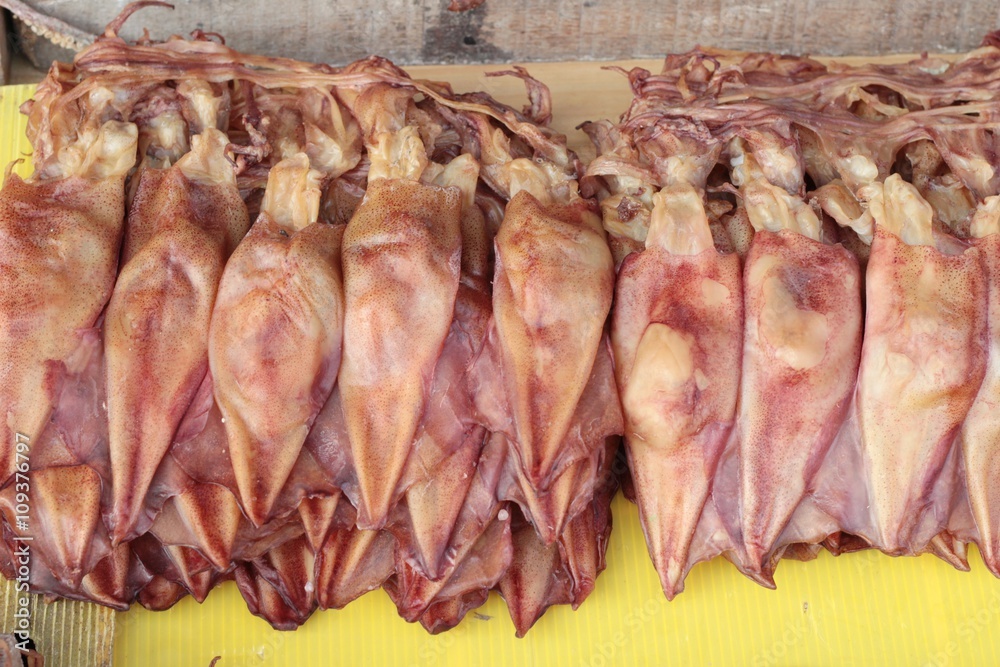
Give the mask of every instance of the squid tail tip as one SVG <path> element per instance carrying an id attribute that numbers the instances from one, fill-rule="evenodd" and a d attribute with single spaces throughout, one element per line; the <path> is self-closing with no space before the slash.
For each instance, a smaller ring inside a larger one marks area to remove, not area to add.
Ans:
<path id="1" fill-rule="evenodd" d="M 115 508 L 109 521 L 110 525 L 108 534 L 112 550 L 129 541 L 135 526 L 135 521 L 130 519 L 128 511 L 120 508 Z"/>
<path id="2" fill-rule="evenodd" d="M 255 528 L 260 528 L 267 522 L 268 512 L 263 511 L 258 508 L 253 509 L 247 508 L 247 512 L 246 514 L 247 518 Z"/>
<path id="3" fill-rule="evenodd" d="M 232 563 L 232 554 L 231 551 L 227 553 L 206 553 L 204 554 L 207 560 L 215 567 L 221 571 L 225 571 L 229 569 Z"/>
<path id="4" fill-rule="evenodd" d="M 380 530 L 384 528 L 387 522 L 389 511 L 388 509 L 374 513 L 370 512 L 368 504 L 362 503 L 358 509 L 355 524 L 359 530 Z"/>
<path id="5" fill-rule="evenodd" d="M 764 570 L 757 570 L 753 571 L 749 570 L 743 570 L 742 573 L 755 583 L 769 590 L 776 590 L 777 586 L 773 576 L 773 572 L 769 572 Z"/>
<path id="6" fill-rule="evenodd" d="M 672 602 L 676 596 L 683 592 L 684 589 L 683 582 L 676 585 L 668 583 L 661 585 L 664 595 L 668 602 Z"/>
<path id="7" fill-rule="evenodd" d="M 57 574 L 57 579 L 65 585 L 73 590 L 78 590 L 86 573 L 82 567 L 76 566 L 68 569 L 61 573 Z"/>
<path id="8" fill-rule="evenodd" d="M 672 601 L 675 597 L 684 591 L 685 579 L 685 573 L 675 566 L 676 561 L 671 560 L 657 565 L 661 587 L 665 597 L 668 601 Z"/>
<path id="9" fill-rule="evenodd" d="M 749 557 L 736 564 L 741 573 L 756 583 L 765 588 L 772 590 L 777 588 L 774 578 L 774 567 L 768 565 L 763 557 L 759 555 L 756 557 Z"/>
<path id="10" fill-rule="evenodd" d="M 274 504 L 274 500 L 272 499 L 257 497 L 246 497 L 242 492 L 239 495 L 244 515 L 251 523 L 256 528 L 261 528 L 270 519 Z"/>

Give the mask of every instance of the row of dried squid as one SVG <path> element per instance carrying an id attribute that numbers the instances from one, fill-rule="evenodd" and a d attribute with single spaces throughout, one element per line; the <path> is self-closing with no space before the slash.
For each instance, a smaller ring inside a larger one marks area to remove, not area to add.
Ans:
<path id="1" fill-rule="evenodd" d="M 372 58 L 341 69 L 234 52 L 213 35 L 126 44 L 116 33 L 138 2 L 69 65 L 56 65 L 27 106 L 35 174 L 24 180 L 10 173 L 0 194 L 0 376 L 3 548 L 0 569 L 11 579 L 17 572 L 17 537 L 32 536 L 31 590 L 126 609 L 132 602 L 163 610 L 187 594 L 201 601 L 218 582 L 234 579 L 251 610 L 279 628 L 296 628 L 318 608 L 340 608 L 363 593 L 383 586 L 405 619 L 435 632 L 452 627 L 497 588 L 506 600 L 519 635 L 525 633 L 550 604 L 581 604 L 603 568 L 617 478 L 611 471 L 623 427 L 606 327 L 614 286 L 614 265 L 596 204 L 577 192 L 582 165 L 548 123 L 549 91 L 522 71 L 531 103 L 519 113 L 482 94 L 455 95 L 446 84 L 413 80 L 386 60 Z"/>
<path id="2" fill-rule="evenodd" d="M 681 591 L 686 573 L 698 562 L 723 554 L 749 577 L 769 587 L 780 557 L 811 558 L 823 547 L 835 553 L 871 547 L 892 555 L 934 553 L 960 569 L 968 569 L 967 544 L 977 543 L 988 568 L 1000 577 L 1000 144 L 1000 48 L 992 35 L 981 48 L 951 62 L 925 57 L 903 65 L 846 67 L 760 53 L 725 62 L 726 54 L 698 51 L 668 58 L 659 76 L 639 68 L 627 73 L 636 97 L 620 123 L 592 123 L 585 128 L 600 149 L 583 182 L 599 199 L 618 268 L 611 337 L 626 428 L 626 449 L 632 480 L 626 491 L 638 504 L 647 543 L 667 598 Z"/>

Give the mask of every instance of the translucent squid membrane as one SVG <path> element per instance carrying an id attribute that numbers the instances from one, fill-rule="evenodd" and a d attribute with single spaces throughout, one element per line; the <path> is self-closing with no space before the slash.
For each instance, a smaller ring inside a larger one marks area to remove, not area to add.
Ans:
<path id="1" fill-rule="evenodd" d="M 433 633 L 455 626 L 469 610 L 484 603 L 489 592 L 497 583 L 510 565 L 512 556 L 510 525 L 510 511 L 496 498 L 496 487 L 504 457 L 504 441 L 496 435 L 477 447 L 478 459 L 473 466 L 465 466 L 462 472 L 467 481 L 458 484 L 445 478 L 442 482 L 428 480 L 427 487 L 438 487 L 437 491 L 457 495 L 460 502 L 457 515 L 450 521 L 446 557 L 435 572 L 430 572 L 404 550 L 397 551 L 396 573 L 386 586 L 402 617 L 411 622 L 418 621 Z M 444 465 L 438 469 L 449 476 L 458 471 Z"/>
<path id="2" fill-rule="evenodd" d="M 610 501 L 617 488 L 609 465 L 605 471 L 598 474 L 598 487 L 591 500 L 584 509 L 574 516 L 555 542 L 550 544 L 540 539 L 536 530 L 519 516 L 512 520 L 512 558 L 497 586 L 507 603 L 518 637 L 523 637 L 551 605 L 570 604 L 575 610 L 594 589 L 597 576 L 606 567 L 605 554 L 611 529 Z"/>
<path id="3" fill-rule="evenodd" d="M 987 198 L 975 211 L 971 225 L 972 243 L 979 251 L 987 286 L 987 361 L 984 379 L 962 426 L 959 439 L 965 474 L 965 489 L 978 535 L 970 536 L 977 542 L 984 562 L 994 575 L 1000 577 L 1000 488 L 996 482 L 1000 477 L 1000 197 L 993 196 Z"/>
<path id="4" fill-rule="evenodd" d="M 816 479 L 813 497 L 799 509 L 804 522 L 831 523 L 844 532 L 861 538 L 867 544 L 893 555 L 933 552 L 959 567 L 966 568 L 963 543 L 970 539 L 962 519 L 964 500 L 959 434 L 980 388 L 987 364 L 987 283 L 982 266 L 982 251 L 932 230 L 933 211 L 914 186 L 893 174 L 882 184 L 873 184 L 862 190 L 875 225 L 866 278 L 865 330 L 857 384 L 846 419 Z"/>
<path id="5" fill-rule="evenodd" d="M 112 466 L 113 507 L 110 522 L 116 542 L 133 537 L 148 488 L 182 418 L 208 371 L 209 325 L 225 263 L 249 227 L 248 213 L 238 191 L 234 171 L 225 154 L 229 138 L 213 128 L 192 137 L 192 150 L 166 170 L 144 168 L 129 212 L 121 269 L 106 313 L 104 342 L 107 360 L 109 429 Z"/>
<path id="6" fill-rule="evenodd" d="M 245 513 L 259 527 L 270 517 L 271 509 L 294 466 L 313 421 L 331 393 L 340 366 L 345 304 L 339 252 L 344 228 L 317 222 L 321 174 L 311 168 L 304 152 L 279 163 L 270 172 L 261 213 L 225 267 L 211 321 L 209 359 L 216 399 L 224 420 L 236 482 Z"/>
<path id="7" fill-rule="evenodd" d="M 0 195 L 0 264 L 5 277 L 0 292 L 0 309 L 3 325 L 0 329 L 0 353 L 5 361 L 0 370 L 0 401 L 8 415 L 1 426 L 0 478 L 7 480 L 15 471 L 15 441 L 36 442 L 55 402 L 66 362 L 81 343 L 81 333 L 94 327 L 113 290 L 124 223 L 124 181 L 136 158 L 137 129 L 134 124 L 109 121 L 83 138 L 72 150 L 59 153 L 60 161 L 46 169 L 46 177 L 37 174 L 26 181 L 9 171 Z"/>
<path id="8" fill-rule="evenodd" d="M 426 404 L 435 367 L 453 318 L 461 264 L 461 198 L 458 191 L 400 179 L 381 179 L 370 183 L 365 197 L 344 233 L 343 258 L 346 298 L 343 366 L 338 380 L 357 479 L 357 490 L 346 490 L 359 510 L 359 525 L 368 528 L 382 528 L 396 497 L 396 490 Z"/>
<path id="9" fill-rule="evenodd" d="M 668 599 L 683 590 L 683 579 L 695 563 L 737 548 L 731 526 L 724 523 L 716 500 L 731 504 L 731 498 L 717 497 L 715 486 L 734 421 L 739 385 L 739 369 L 743 345 L 743 291 L 739 256 L 716 251 L 700 193 L 691 186 L 680 184 L 665 188 L 656 194 L 645 249 L 627 256 L 619 269 L 611 332 L 618 384 L 625 416 L 626 450 L 647 543 Z"/>
<path id="10" fill-rule="evenodd" d="M 750 175 L 741 177 L 741 195 L 755 233 L 746 258 L 743 279 L 745 313 L 741 387 L 738 411 L 739 507 L 745 561 L 742 566 L 769 586 L 775 564 L 788 544 L 801 542 L 816 544 L 827 535 L 810 535 L 814 527 L 790 521 L 798 505 L 813 491 L 814 478 L 843 421 L 856 378 L 861 345 L 862 312 L 860 270 L 856 258 L 842 246 L 826 243 L 818 215 L 798 197 L 768 182 L 754 170 L 755 155 L 746 154 L 743 167 Z"/>
<path id="11" fill-rule="evenodd" d="M 45 528 L 31 582 L 36 590 L 126 608 L 133 602 L 164 610 L 188 594 L 201 602 L 219 582 L 234 578 L 251 611 L 282 630 L 299 626 L 317 609 L 338 608 L 383 585 L 405 619 L 437 632 L 454 626 L 495 589 L 503 590 L 520 635 L 552 604 L 581 604 L 604 566 L 621 415 L 606 323 L 613 293 L 614 267 L 594 204 L 577 193 L 577 160 L 551 131 L 502 106 L 451 95 L 442 85 L 405 81 L 405 73 L 374 57 L 343 74 L 307 66 L 310 87 L 298 88 L 299 64 L 247 56 L 238 60 L 223 45 L 204 41 L 126 44 L 111 31 L 75 64 L 54 73 L 31 119 L 44 164 L 33 182 L 9 181 L 0 201 L 24 216 L 18 188 L 53 183 L 51 218 L 14 223 L 55 234 L 65 214 L 79 228 L 55 245 L 64 258 L 17 257 L 11 266 L 41 267 L 8 304 L 43 314 L 50 301 L 61 309 L 35 328 L 63 345 L 40 346 L 38 380 L 50 399 L 29 416 L 38 498 L 30 521 Z M 46 124 L 66 99 L 71 111 L 98 103 L 104 117 L 128 117 L 138 125 L 84 123 L 77 136 L 46 137 Z M 336 226 L 320 221 L 325 186 L 341 193 Z M 90 84 L 103 75 L 116 82 L 126 60 L 138 93 Z M 259 186 L 269 174 L 253 225 L 240 195 Z M 0 494 L 0 511 L 13 523 L 17 496 L 9 485 Z M 533 115 L 546 116 L 543 88 L 531 79 Z M 195 79 L 202 58 L 216 72 L 211 83 Z M 86 177 L 86 195 L 77 197 L 69 183 Z M 228 66 L 248 79 L 226 81 Z M 142 159 L 124 192 L 138 150 Z M 9 554 L 0 554 L 0 569 L 9 569 Z"/>
<path id="12" fill-rule="evenodd" d="M 474 202 L 479 166 L 468 154 L 453 159 L 432 178 L 437 186 L 459 189 L 461 196 L 462 268 L 451 324 L 434 370 L 429 396 L 396 491 L 404 492 L 388 529 L 397 537 L 396 577 L 386 586 L 404 619 L 420 622 L 434 633 L 455 625 L 468 610 L 484 602 L 486 594 L 509 563 L 509 549 L 502 544 L 510 539 L 506 520 L 495 520 L 502 505 L 495 492 L 504 454 L 503 441 L 492 442 L 486 429 L 476 421 L 472 386 L 467 372 L 483 343 L 490 317 L 490 302 L 483 279 L 488 248 L 484 217 Z"/>
<path id="13" fill-rule="evenodd" d="M 546 204 L 522 189 L 509 203 L 495 243 L 496 263 L 493 284 L 493 322 L 490 339 L 499 369 L 489 369 L 476 398 L 493 431 L 504 431 L 511 441 L 525 475 L 535 489 L 545 489 L 585 452 L 562 446 L 600 350 L 613 292 L 613 262 L 597 218 L 586 201 Z M 507 402 L 505 407 L 494 402 L 498 397 Z M 499 379 L 504 385 L 492 388 Z"/>
<path id="14" fill-rule="evenodd" d="M 790 522 L 801 501 L 814 490 L 814 478 L 842 422 L 856 378 L 861 335 L 860 276 L 856 258 L 841 246 L 830 246 L 791 232 L 757 232 L 748 256 L 745 283 L 747 320 L 739 417 L 740 509 L 748 569 L 762 574 L 769 585 L 772 571 L 785 546 L 794 543 L 816 544 L 826 537 L 824 527 Z"/>
<path id="15" fill-rule="evenodd" d="M 815 211 L 798 196 L 768 181 L 756 154 L 739 142 L 732 148 L 734 176 L 746 221 L 754 229 L 743 267 L 737 254 L 724 254 L 715 247 L 702 193 L 687 184 L 670 184 L 656 194 L 644 249 L 625 258 L 619 270 L 612 330 L 620 391 L 626 416 L 626 447 L 648 545 L 668 599 L 682 590 L 684 575 L 698 562 L 723 553 L 754 580 L 773 587 L 773 567 L 792 543 L 820 544 L 836 527 L 793 520 L 798 507 L 813 493 L 816 476 L 841 426 L 854 388 L 861 346 L 861 276 L 856 258 L 843 247 L 831 244 Z M 782 153 L 767 161 L 773 169 L 788 157 Z M 770 150 L 764 141 L 753 150 Z"/>
<path id="16" fill-rule="evenodd" d="M 836 551 L 847 544 L 840 532 L 858 536 L 869 545 L 894 555 L 933 552 L 959 567 L 966 567 L 963 543 L 976 539 L 966 508 L 963 470 L 983 470 L 963 467 L 963 431 L 987 367 L 987 290 L 980 238 L 968 245 L 932 229 L 933 210 L 915 187 L 894 176 L 858 189 L 867 206 L 864 211 L 845 188 L 834 181 L 820 189 L 816 200 L 838 223 L 874 237 L 867 266 L 864 339 L 857 358 L 861 314 L 856 263 L 843 248 L 827 247 L 823 255 L 811 255 L 803 240 L 785 262 L 784 287 L 808 285 L 804 298 L 787 299 L 767 285 L 769 262 L 761 259 L 758 250 L 775 244 L 785 232 L 770 236 L 761 231 L 749 198 L 745 198 L 750 219 L 758 228 L 747 261 L 744 286 L 748 313 L 740 409 L 741 509 L 747 568 L 761 571 L 767 583 L 777 558 L 792 544 L 798 556 L 815 550 L 798 548 L 823 542 Z M 778 380 L 770 389 L 758 379 L 751 355 L 771 351 L 774 356 L 758 366 Z M 978 232 L 988 238 L 994 203 L 977 212 Z M 770 319 L 766 307 L 751 327 L 755 297 L 776 306 Z M 977 523 L 986 523 L 981 490 Z M 795 265 L 810 276 L 793 279 Z M 782 389 L 795 395 L 782 405 Z M 971 420 L 972 430 L 986 422 Z M 788 341 L 776 346 L 769 339 Z"/>
<path id="17" fill-rule="evenodd" d="M 77 596 L 82 595 L 83 580 L 112 549 L 102 518 L 102 489 L 108 476 L 107 426 L 101 406 L 105 399 L 102 349 L 99 327 L 82 331 L 78 347 L 67 362 L 47 425 L 32 445 L 30 458 L 32 502 L 28 511 L 29 524 L 37 531 L 31 549 L 45 567 L 32 568 L 33 585 L 45 584 L 46 578 Z M 16 525 L 18 498 L 24 489 L 22 476 L 0 491 L 0 509 L 9 525 Z M 17 575 L 13 570 L 4 574 Z"/>

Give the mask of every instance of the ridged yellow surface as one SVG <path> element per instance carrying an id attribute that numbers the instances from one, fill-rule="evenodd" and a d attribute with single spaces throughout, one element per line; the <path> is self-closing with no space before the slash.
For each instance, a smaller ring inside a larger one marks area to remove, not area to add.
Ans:
<path id="1" fill-rule="evenodd" d="M 303 628 L 291 633 L 277 632 L 249 613 L 233 583 L 214 591 L 202 606 L 187 598 L 167 612 L 152 613 L 139 608 L 117 616 L 115 663 L 118 667 L 207 666 L 214 656 L 223 656 L 218 667 L 344 665 L 427 665 L 431 667 L 506 664 L 525 666 L 571 665 L 600 667 L 619 664 L 724 665 L 1000 665 L 1000 582 L 988 574 L 974 548 L 971 554 L 972 573 L 960 573 L 934 557 L 892 559 L 869 551 L 835 558 L 825 553 L 812 563 L 783 562 L 777 572 L 778 591 L 765 590 L 745 579 L 722 559 L 697 566 L 687 580 L 687 590 L 670 604 L 663 598 L 645 547 L 636 509 L 619 496 L 614 502 L 614 530 L 608 554 L 608 570 L 598 579 L 596 590 L 576 613 L 566 607 L 551 608 L 524 640 L 517 640 L 502 600 L 496 596 L 453 631 L 434 637 L 400 619 L 385 593 L 376 590 L 343 610 L 317 613 Z M 28 149 L 17 107 L 31 92 L 31 87 L 3 88 L 0 103 L 0 151 L 5 163 Z"/>
<path id="2" fill-rule="evenodd" d="M 19 106 L 29 98 L 34 90 L 35 85 L 0 86 L 0 156 L 2 160 L 1 164 L 4 171 L 12 160 L 24 159 L 13 168 L 17 173 L 25 177 L 31 173 L 30 160 L 29 155 L 32 148 L 25 135 L 26 123 L 26 117 L 19 113 Z"/>

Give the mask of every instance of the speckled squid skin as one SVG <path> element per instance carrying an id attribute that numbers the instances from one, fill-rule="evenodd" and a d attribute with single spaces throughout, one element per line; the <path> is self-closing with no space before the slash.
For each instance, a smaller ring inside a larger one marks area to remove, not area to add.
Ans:
<path id="1" fill-rule="evenodd" d="M 44 562 L 53 577 L 62 585 L 74 590 L 80 587 L 83 577 L 92 571 L 98 561 L 109 553 L 110 548 L 101 523 L 101 480 L 97 472 L 88 465 L 64 465 L 32 470 L 30 521 L 35 534 L 31 546 L 36 558 Z M 9 485 L 0 495 L 0 511 L 8 525 L 15 526 L 15 485 Z"/>
<path id="2" fill-rule="evenodd" d="M 738 424 L 742 531 L 748 567 L 756 571 L 770 570 L 775 544 L 803 497 L 812 490 L 810 484 L 839 430 L 853 395 L 860 357 L 863 320 L 860 271 L 856 258 L 841 245 L 827 245 L 794 231 L 784 230 L 777 232 L 759 231 L 754 237 L 746 260 L 744 286 L 746 318 Z"/>
<path id="3" fill-rule="evenodd" d="M 591 502 L 569 522 L 557 541 L 551 544 L 544 543 L 530 524 L 516 512 L 511 522 L 512 560 L 496 587 L 504 598 L 518 637 L 522 639 L 549 607 L 558 604 L 570 604 L 575 611 L 594 589 L 596 578 L 606 567 L 605 557 L 612 526 L 610 502 L 617 489 L 617 482 L 610 474 L 610 463 L 598 474 L 599 482 Z"/>
<path id="4" fill-rule="evenodd" d="M 200 136 L 195 150 L 213 153 L 217 172 L 194 178 L 185 169 L 186 159 L 165 170 L 144 170 L 129 213 L 120 271 L 105 319 L 105 338 L 113 502 L 112 523 L 115 542 L 131 537 L 149 485 L 208 369 L 208 337 L 212 312 L 225 262 L 249 227 L 248 213 L 237 188 L 232 168 L 223 156 L 228 139 L 222 133 L 213 131 L 212 139 Z"/>
<path id="5" fill-rule="evenodd" d="M 47 180 L 23 180 L 12 172 L 0 192 L 0 359 L 0 461 L 0 484 L 14 472 L 16 433 L 29 443 L 38 437 L 52 408 L 56 390 L 52 365 L 63 363 L 79 344 L 78 332 L 93 327 L 113 291 L 125 214 L 125 169 L 106 175 L 97 167 L 81 175 Z M 115 133 L 122 152 L 134 162 L 136 131 L 135 125 L 118 123 L 106 131 Z"/>
<path id="6" fill-rule="evenodd" d="M 980 252 L 973 247 L 955 255 L 946 255 L 930 245 L 909 245 L 879 225 L 876 230 L 867 272 L 867 311 L 857 397 L 862 449 L 868 483 L 874 545 L 889 554 L 921 552 L 926 545 L 915 543 L 915 531 L 926 519 L 937 521 L 937 530 L 920 530 L 929 538 L 939 533 L 948 515 L 929 501 L 938 478 L 982 382 L 986 368 L 986 280 L 980 265 Z"/>
<path id="7" fill-rule="evenodd" d="M 82 580 L 112 548 L 102 520 L 102 497 L 108 475 L 107 432 L 103 368 L 104 357 L 98 328 L 80 331 L 80 343 L 66 365 L 78 370 L 61 375 L 59 392 L 55 398 L 52 411 L 39 437 L 31 445 L 29 479 L 29 524 L 32 528 L 31 550 L 38 562 L 43 562 L 57 584 L 78 591 Z M 15 526 L 19 498 L 23 501 L 25 489 L 23 477 L 18 477 L 19 484 L 9 484 L 0 491 L 0 508 L 7 526 Z M 4 538 L 9 559 L 17 548 L 16 533 L 6 530 Z"/>
<path id="8" fill-rule="evenodd" d="M 743 341 L 743 292 L 740 259 L 736 254 L 721 254 L 711 247 L 695 255 L 676 255 L 657 245 L 628 256 L 620 266 L 611 332 L 618 382 L 625 414 L 626 449 L 647 544 L 668 599 L 683 591 L 683 578 L 696 561 L 692 561 L 692 540 L 711 490 L 718 463 L 735 420 Z M 697 558 L 715 556 L 713 552 Z"/>
<path id="9" fill-rule="evenodd" d="M 614 286 L 614 265 L 599 218 L 587 201 L 545 205 L 524 190 L 511 198 L 495 241 L 496 259 L 494 279 L 493 307 L 499 350 L 501 371 L 513 419 L 511 438 L 528 479 L 538 488 L 545 488 L 572 462 L 561 447 L 594 364 L 611 304 Z"/>
<path id="10" fill-rule="evenodd" d="M 980 251 L 988 292 L 988 343 L 989 357 L 983 383 L 962 427 L 960 438 L 966 473 L 965 483 L 973 516 L 979 533 L 978 545 L 985 564 L 996 576 L 1000 577 L 1000 234 L 994 234 L 972 241 Z"/>
<path id="11" fill-rule="evenodd" d="M 447 600 L 472 595 L 475 591 L 488 592 L 496 583 L 510 562 L 510 513 L 507 504 L 497 499 L 497 484 L 505 458 L 506 443 L 502 435 L 492 434 L 484 445 L 480 447 L 473 465 L 465 469 L 470 481 L 460 488 L 447 479 L 431 478 L 427 484 L 440 487 L 439 492 L 461 495 L 461 505 L 457 516 L 446 526 L 450 532 L 446 537 L 444 556 L 437 572 L 430 573 L 413 554 L 414 548 L 406 544 L 413 539 L 403 535 L 396 552 L 395 575 L 384 585 L 401 616 L 409 622 L 421 620 L 426 626 L 433 616 L 436 620 L 431 625 L 446 624 L 444 616 L 448 605 L 440 606 Z M 437 612 L 429 611 L 438 606 Z"/>
<path id="12" fill-rule="evenodd" d="M 164 545 L 185 545 L 198 549 L 211 564 L 221 571 L 228 570 L 232 561 L 233 548 L 240 522 L 243 518 L 237 499 L 228 488 L 216 484 L 191 482 L 189 486 L 176 495 L 168 499 L 148 530 Z"/>
<path id="13" fill-rule="evenodd" d="M 410 526 L 409 539 L 396 535 L 401 546 L 412 550 L 424 573 L 432 579 L 437 579 L 448 565 L 447 550 L 477 467 L 477 461 L 489 435 L 485 428 L 474 423 L 472 392 L 466 381 L 468 365 L 484 339 L 490 315 L 488 294 L 461 284 L 458 291 L 454 317 L 440 357 L 436 365 L 427 408 L 417 431 L 402 480 L 406 484 L 405 503 Z"/>
<path id="14" fill-rule="evenodd" d="M 290 234 L 266 212 L 262 213 L 226 265 L 212 317 L 209 358 L 216 398 L 224 418 L 234 472 L 244 510 L 255 525 L 264 524 L 296 461 L 310 427 L 331 392 L 340 366 L 344 300 L 339 256 L 343 227 L 316 222 Z"/>
<path id="15" fill-rule="evenodd" d="M 346 229 L 342 252 L 346 298 L 343 362 L 338 383 L 359 485 L 358 526 L 366 529 L 384 525 L 424 410 L 435 368 L 450 327 L 458 288 L 461 263 L 461 200 L 458 188 L 441 188 L 407 180 L 381 179 L 370 183 L 365 198 Z"/>
<path id="16" fill-rule="evenodd" d="M 239 564 L 234 573 L 238 587 L 252 613 L 264 619 L 277 630 L 293 630 L 304 623 L 317 608 L 315 577 L 315 555 L 306 537 L 300 536 L 276 546 L 252 561 Z"/>
<path id="17" fill-rule="evenodd" d="M 390 532 L 382 530 L 362 530 L 350 525 L 331 531 L 320 551 L 316 553 L 315 574 L 318 604 L 321 609 L 340 609 L 362 595 L 382 585 L 394 572 L 394 553 L 396 542 Z"/>

